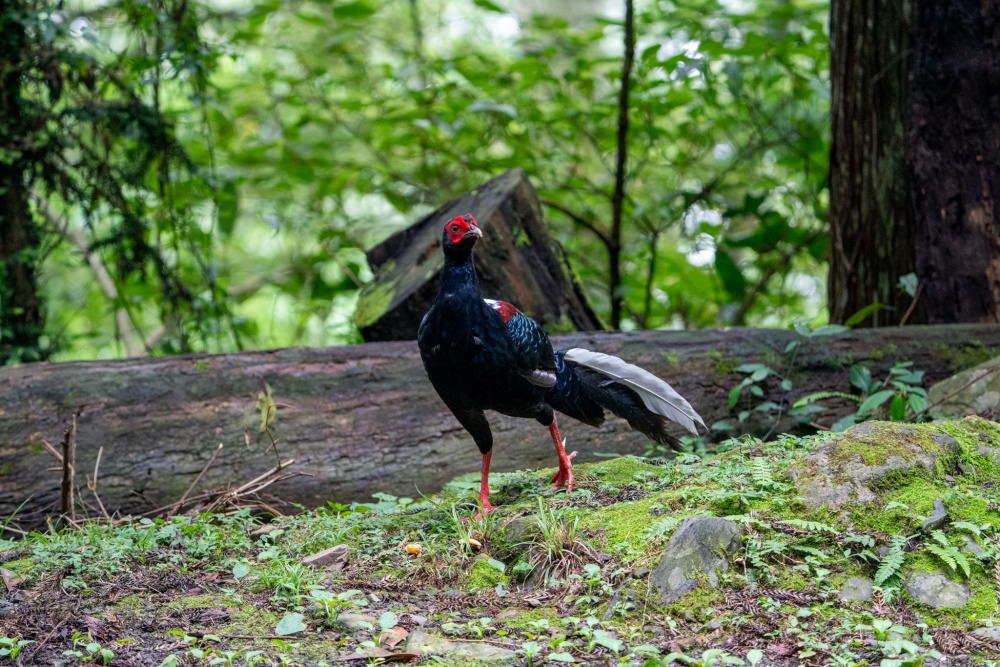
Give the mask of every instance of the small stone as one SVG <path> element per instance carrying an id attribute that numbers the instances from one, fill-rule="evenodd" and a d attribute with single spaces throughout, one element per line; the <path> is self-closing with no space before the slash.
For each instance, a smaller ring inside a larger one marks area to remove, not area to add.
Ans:
<path id="1" fill-rule="evenodd" d="M 318 568 L 322 567 L 326 567 L 331 570 L 338 571 L 346 565 L 349 555 L 349 547 L 345 544 L 340 544 L 330 548 L 303 558 L 301 562 L 304 565 Z"/>
<path id="2" fill-rule="evenodd" d="M 937 498 L 934 502 L 931 514 L 922 524 L 923 531 L 931 531 L 942 527 L 947 523 L 949 516 L 941 498 Z"/>
<path id="3" fill-rule="evenodd" d="M 742 530 L 741 526 L 731 521 L 710 516 L 689 517 L 676 531 L 666 546 L 662 558 L 651 576 L 651 584 L 657 588 L 663 604 L 671 604 L 696 587 L 698 574 L 706 576 L 710 586 L 716 586 L 718 582 L 717 570 L 728 571 L 728 556 L 736 552 L 741 542 Z"/>
<path id="4" fill-rule="evenodd" d="M 418 626 L 424 626 L 428 622 L 428 618 L 424 616 L 416 614 L 407 614 L 406 617 L 411 624 Z"/>
<path id="5" fill-rule="evenodd" d="M 635 569 L 632 573 L 633 578 L 637 579 L 641 579 L 646 577 L 652 571 L 646 567 L 640 567 Z"/>
<path id="6" fill-rule="evenodd" d="M 906 591 L 917 601 L 937 609 L 955 609 L 963 607 L 968 601 L 970 597 L 970 591 L 966 586 L 953 582 L 940 573 L 920 573 L 912 576 L 906 581 Z"/>
<path id="7" fill-rule="evenodd" d="M 405 651 L 422 655 L 435 655 L 459 658 L 469 661 L 475 660 L 494 663 L 509 663 L 515 660 L 517 654 L 512 650 L 484 642 L 466 642 L 458 640 L 452 640 L 436 635 L 427 633 L 420 630 L 414 630 L 409 636 Z"/>
<path id="8" fill-rule="evenodd" d="M 351 612 L 343 612 L 337 618 L 337 622 L 348 629 L 353 631 L 362 630 L 370 630 L 377 626 L 378 620 L 374 617 L 369 615 Z"/>
<path id="9" fill-rule="evenodd" d="M 869 579 L 858 577 L 853 577 L 845 581 L 840 591 L 840 600 L 847 602 L 867 602 L 873 597 L 873 582 Z"/>
<path id="10" fill-rule="evenodd" d="M 1000 627 L 994 626 L 990 626 L 986 627 L 981 627 L 972 631 L 972 634 L 990 640 L 1000 642 Z"/>
<path id="11" fill-rule="evenodd" d="M 977 559 L 981 559 L 985 557 L 986 553 L 982 546 L 974 539 L 969 535 L 964 536 L 965 546 L 965 550 L 973 554 Z"/>

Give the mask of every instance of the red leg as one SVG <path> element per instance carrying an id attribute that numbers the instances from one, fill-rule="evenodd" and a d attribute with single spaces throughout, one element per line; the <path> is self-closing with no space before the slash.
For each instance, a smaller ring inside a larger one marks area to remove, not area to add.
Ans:
<path id="1" fill-rule="evenodd" d="M 490 490 L 489 487 L 489 471 L 492 451 L 482 455 L 481 482 L 479 498 L 480 509 L 474 517 L 478 520 L 484 515 L 494 510 L 494 507 L 490 504 L 489 499 Z"/>
<path id="2" fill-rule="evenodd" d="M 565 449 L 565 442 L 560 432 L 555 417 L 549 427 L 549 431 L 554 443 L 557 456 L 559 459 L 559 469 L 552 481 L 556 487 L 565 486 L 568 493 L 573 490 L 574 479 L 572 471 L 571 461 L 578 453 L 574 451 L 568 454 Z"/>

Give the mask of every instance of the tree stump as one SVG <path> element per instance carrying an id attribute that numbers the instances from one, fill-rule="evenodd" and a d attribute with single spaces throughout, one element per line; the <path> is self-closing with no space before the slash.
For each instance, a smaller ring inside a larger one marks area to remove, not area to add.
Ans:
<path id="1" fill-rule="evenodd" d="M 602 329 L 601 322 L 587 303 L 580 287 L 573 278 L 564 251 L 545 229 L 540 205 L 535 191 L 521 170 L 511 170 L 441 207 L 409 227 L 391 236 L 367 253 L 368 261 L 377 271 L 376 279 L 362 290 L 353 319 L 366 341 L 406 340 L 415 338 L 420 321 L 438 295 L 443 258 L 440 250 L 441 234 L 446 222 L 457 215 L 471 212 L 484 232 L 484 240 L 476 247 L 476 267 L 483 292 L 490 297 L 509 301 L 540 322 L 550 333 Z"/>

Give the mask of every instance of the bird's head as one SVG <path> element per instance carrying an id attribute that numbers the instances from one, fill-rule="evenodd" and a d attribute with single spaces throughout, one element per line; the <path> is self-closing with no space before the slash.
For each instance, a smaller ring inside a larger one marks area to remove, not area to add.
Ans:
<path id="1" fill-rule="evenodd" d="M 484 235 L 471 214 L 467 213 L 451 219 L 444 227 L 442 244 L 446 255 L 457 258 L 462 258 L 470 255 L 474 244 Z"/>

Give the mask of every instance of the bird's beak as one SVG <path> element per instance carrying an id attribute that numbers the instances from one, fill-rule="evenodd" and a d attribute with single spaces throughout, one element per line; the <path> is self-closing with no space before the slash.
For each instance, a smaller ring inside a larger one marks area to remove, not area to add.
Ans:
<path id="1" fill-rule="evenodd" d="M 477 239 L 483 239 L 483 233 L 478 226 L 471 226 L 467 232 L 463 235 L 462 239 L 465 240 L 474 237 Z"/>

